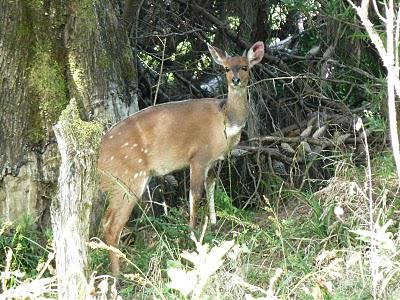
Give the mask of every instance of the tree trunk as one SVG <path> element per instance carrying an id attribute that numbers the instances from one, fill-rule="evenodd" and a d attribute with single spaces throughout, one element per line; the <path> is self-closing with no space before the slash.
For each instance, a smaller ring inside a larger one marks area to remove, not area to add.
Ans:
<path id="1" fill-rule="evenodd" d="M 133 64 L 132 50 L 129 45 L 128 34 L 124 25 L 117 17 L 118 8 L 110 1 L 79 1 L 72 1 L 69 7 L 69 15 L 65 29 L 64 40 L 67 50 L 67 63 L 69 67 L 69 90 L 71 97 L 75 97 L 83 107 L 88 117 L 101 118 L 110 125 L 138 110 L 137 97 L 137 74 Z"/>
<path id="2" fill-rule="evenodd" d="M 64 17 L 58 13 L 49 14 L 50 10 L 57 12 L 64 10 L 59 2 L 48 1 L 48 7 L 41 6 L 39 1 L 0 1 L 0 160 L 0 219 L 13 220 L 26 213 L 41 216 L 48 206 L 49 200 L 54 193 L 56 180 L 58 172 L 57 149 L 55 145 L 49 142 L 52 135 L 49 129 L 66 103 L 66 92 L 64 80 L 63 54 L 59 42 L 61 34 L 59 27 L 53 24 L 63 23 Z"/>
<path id="3" fill-rule="evenodd" d="M 0 163 L 2 175 L 18 173 L 19 166 L 18 162 L 22 161 L 23 151 L 23 143 L 28 125 L 28 118 L 30 105 L 26 95 L 28 91 L 26 72 L 28 65 L 28 60 L 31 55 L 29 50 L 32 43 L 32 38 L 27 34 L 20 32 L 20 27 L 28 26 L 28 21 L 23 19 L 27 9 L 18 1 L 1 1 L 0 4 L 0 73 L 0 146 Z M 19 47 L 20 44 L 24 44 L 29 47 Z"/>
<path id="4" fill-rule="evenodd" d="M 126 31 L 120 23 L 120 11 L 114 1 L 60 1 L 50 0 L 46 1 L 6 0 L 0 2 L 0 219 L 13 220 L 25 213 L 30 213 L 40 218 L 48 216 L 49 203 L 55 194 L 60 160 L 52 128 L 71 96 L 76 98 L 81 116 L 85 119 L 102 119 L 108 126 L 138 110 L 136 94 L 137 76 Z"/>
<path id="5" fill-rule="evenodd" d="M 83 122 L 80 118 L 75 100 L 72 99 L 70 104 L 61 115 L 60 120 L 54 128 L 61 156 L 61 163 L 59 181 L 59 189 L 57 197 L 53 201 L 51 209 L 52 224 L 56 251 L 56 259 L 58 286 L 58 299 L 85 299 L 89 292 L 87 278 L 88 267 L 87 252 L 87 243 L 89 235 L 89 221 L 92 205 L 92 201 L 97 195 L 97 186 L 96 182 L 98 149 L 102 130 L 102 126 L 98 123 Z"/>

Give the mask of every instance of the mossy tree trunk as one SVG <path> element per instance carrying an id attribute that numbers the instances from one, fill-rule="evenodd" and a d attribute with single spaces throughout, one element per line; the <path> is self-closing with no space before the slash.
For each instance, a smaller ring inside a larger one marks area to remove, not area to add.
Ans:
<path id="1" fill-rule="evenodd" d="M 45 1 L 49 5 L 45 7 L 35 0 L 0 1 L 0 183 L 0 219 L 13 220 L 26 213 L 36 214 L 41 217 L 48 206 L 49 200 L 54 193 L 56 179 L 58 175 L 57 148 L 55 144 L 50 142 L 52 137 L 51 128 L 65 104 L 67 92 L 64 79 L 65 65 L 63 61 L 64 53 L 61 41 L 62 29 L 59 24 L 65 23 L 65 17 L 55 12 L 63 10 L 59 1 Z"/>
<path id="2" fill-rule="evenodd" d="M 0 219 L 13 220 L 25 213 L 32 213 L 39 217 L 48 216 L 49 203 L 55 194 L 60 159 L 52 128 L 70 98 L 75 96 L 82 117 L 87 120 L 98 119 L 108 124 L 112 124 L 137 110 L 137 100 L 136 95 L 137 77 L 126 29 L 122 20 L 122 13 L 116 1 L 84 0 L 55 1 L 19 0 L 0 1 Z"/>
<path id="3" fill-rule="evenodd" d="M 127 30 L 121 16 L 116 14 L 119 10 L 114 1 L 86 0 L 75 0 L 70 2 L 69 13 L 64 33 L 64 39 L 65 45 L 68 50 L 67 57 L 69 83 L 69 91 L 71 96 L 77 98 L 79 103 L 83 106 L 85 111 L 91 116 L 104 118 L 108 123 L 114 123 L 138 110 L 136 95 L 137 91 L 137 74 L 133 64 L 132 50 L 129 44 Z"/>

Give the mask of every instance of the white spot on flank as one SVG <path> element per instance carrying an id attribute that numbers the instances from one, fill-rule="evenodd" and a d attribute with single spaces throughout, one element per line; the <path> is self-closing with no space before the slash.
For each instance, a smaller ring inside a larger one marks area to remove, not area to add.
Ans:
<path id="1" fill-rule="evenodd" d="M 146 149 L 145 148 L 144 153 L 148 153 L 148 150 Z"/>
<path id="2" fill-rule="evenodd" d="M 113 135 L 112 135 L 108 138 L 113 139 Z"/>
<path id="3" fill-rule="evenodd" d="M 125 155 L 124 158 L 126 159 L 130 156 L 127 155 Z"/>
<path id="4" fill-rule="evenodd" d="M 139 175 L 140 174 L 136 173 L 134 175 L 134 179 L 136 179 Z"/>
<path id="5" fill-rule="evenodd" d="M 114 156 L 111 156 L 110 159 L 111 162 L 114 158 Z"/>
<path id="6" fill-rule="evenodd" d="M 128 146 L 130 144 L 127 142 L 120 147 L 122 148 Z"/>
<path id="7" fill-rule="evenodd" d="M 138 162 L 138 163 L 142 163 L 143 159 L 139 159 Z"/>
<path id="8" fill-rule="evenodd" d="M 137 147 L 138 145 L 139 144 L 134 144 L 133 147 Z"/>

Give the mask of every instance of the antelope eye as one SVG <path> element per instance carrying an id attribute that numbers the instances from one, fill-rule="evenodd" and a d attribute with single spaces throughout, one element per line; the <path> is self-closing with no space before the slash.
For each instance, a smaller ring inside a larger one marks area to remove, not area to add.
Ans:
<path id="1" fill-rule="evenodd" d="M 226 67 L 225 66 L 225 71 L 228 72 L 230 71 L 230 68 Z"/>
<path id="2" fill-rule="evenodd" d="M 248 70 L 248 66 L 243 66 L 240 68 L 244 71 L 247 71 Z"/>

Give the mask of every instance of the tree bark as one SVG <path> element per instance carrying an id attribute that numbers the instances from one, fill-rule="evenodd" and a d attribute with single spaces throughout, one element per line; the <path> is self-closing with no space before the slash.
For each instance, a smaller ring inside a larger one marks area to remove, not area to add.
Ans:
<path id="1" fill-rule="evenodd" d="M 87 118 L 99 118 L 111 125 L 138 110 L 137 97 L 137 73 L 133 63 L 132 49 L 129 44 L 127 28 L 118 18 L 118 10 L 113 1 L 84 1 L 74 0 L 69 7 L 69 15 L 65 29 L 64 38 L 65 45 L 68 50 L 67 57 L 69 83 L 69 90 L 71 97 L 75 97 L 84 108 Z"/>
<path id="2" fill-rule="evenodd" d="M 26 137 L 26 131 L 28 126 L 29 102 L 26 96 L 28 89 L 26 74 L 32 39 L 28 34 L 24 34 L 19 27 L 24 25 L 28 26 L 27 21 L 23 19 L 27 9 L 20 1 L 1 1 L 0 6 L 0 96 L 0 173 L 1 175 L 18 173 L 19 164 L 22 160 L 23 152 L 23 142 Z M 28 45 L 28 47 L 19 47 L 20 44 Z"/>
<path id="3" fill-rule="evenodd" d="M 58 195 L 52 204 L 51 211 L 52 223 L 56 252 L 56 259 L 58 286 L 58 299 L 85 299 L 89 292 L 87 279 L 88 273 L 87 243 L 89 236 L 89 222 L 93 199 L 97 197 L 97 159 L 102 127 L 99 123 L 91 123 L 82 121 L 79 117 L 79 113 L 74 98 L 62 114 L 59 121 L 54 129 L 61 156 L 60 176 L 58 181 L 59 187 Z"/>
<path id="4" fill-rule="evenodd" d="M 74 0 L 56 1 L 0 0 L 0 219 L 14 220 L 25 213 L 33 214 L 40 218 L 44 215 L 48 216 L 49 203 L 55 194 L 60 160 L 52 128 L 71 97 L 76 97 L 81 116 L 85 119 L 100 119 L 108 126 L 138 110 L 136 94 L 137 77 L 126 29 L 121 21 L 121 13 L 115 1 L 80 1 Z"/>

